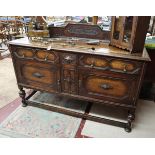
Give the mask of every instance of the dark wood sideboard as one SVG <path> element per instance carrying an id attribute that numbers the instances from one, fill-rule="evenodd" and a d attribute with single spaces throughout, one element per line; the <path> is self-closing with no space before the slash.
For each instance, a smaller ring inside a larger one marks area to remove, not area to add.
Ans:
<path id="1" fill-rule="evenodd" d="M 24 38 L 12 41 L 9 42 L 9 47 L 11 54 L 17 79 L 17 83 L 20 90 L 19 94 L 22 99 L 22 105 L 25 106 L 30 105 L 46 109 L 63 113 L 82 118 L 122 127 L 128 132 L 130 132 L 132 128 L 132 122 L 135 118 L 135 112 L 140 90 L 144 76 L 145 70 L 147 63 L 150 59 L 147 53 L 146 49 L 135 52 L 133 48 L 129 51 L 111 46 L 113 41 L 109 38 L 117 35 L 111 35 L 110 31 L 103 31 L 98 25 L 80 24 L 69 24 L 65 27 L 53 27 L 49 29 L 50 38 L 34 39 L 36 38 Z M 59 95 L 67 96 L 81 100 L 89 101 L 85 114 L 67 109 L 65 109 L 46 103 L 38 103 L 28 99 L 38 91 L 42 91 Z M 117 119 L 109 119 L 106 117 L 103 118 L 89 114 L 92 103 L 95 104 L 103 104 L 107 106 L 111 109 L 125 110 L 127 114 L 126 122 L 115 120 Z M 131 47 L 134 42 L 139 40 L 135 38 L 133 43 L 130 37 L 131 30 L 127 27 L 127 31 L 125 31 L 124 37 L 127 45 Z M 27 98 L 24 88 L 31 88 L 33 91 Z M 116 32 L 120 35 L 118 43 L 120 43 L 123 33 Z M 145 36 L 142 32 L 141 40 Z M 136 27 L 137 32 L 141 30 Z M 146 25 L 148 24 L 148 20 L 146 20 Z M 119 30 L 122 32 L 120 26 L 119 26 Z M 143 49 L 142 45 L 140 44 L 141 49 Z M 129 28 L 134 28 L 131 25 Z M 127 19 L 123 17 L 122 19 Z"/>
<path id="2" fill-rule="evenodd" d="M 17 80 L 17 83 L 20 90 L 19 94 L 22 99 L 23 106 L 31 105 L 68 114 L 74 116 L 101 122 L 125 128 L 126 131 L 130 132 L 131 130 L 132 122 L 135 117 L 136 104 L 144 75 L 145 68 L 148 61 L 150 60 L 146 50 L 144 49 L 143 53 L 135 54 L 131 54 L 125 50 L 110 46 L 106 43 L 102 42 L 98 45 L 93 45 L 85 44 L 82 38 L 76 41 L 76 45 L 69 42 L 65 43 L 64 38 L 58 38 L 48 42 L 33 42 L 26 38 L 19 39 L 9 42 L 9 49 L 10 49 Z M 95 104 L 105 104 L 110 107 L 113 106 L 120 109 L 126 109 L 128 112 L 127 123 L 125 123 L 98 117 L 71 111 L 46 105 L 36 103 L 28 100 L 38 90 L 71 97 L 92 102 Z M 23 88 L 29 88 L 34 90 L 31 95 L 26 98 L 26 94 Z M 65 38 L 68 42 L 69 39 Z"/>

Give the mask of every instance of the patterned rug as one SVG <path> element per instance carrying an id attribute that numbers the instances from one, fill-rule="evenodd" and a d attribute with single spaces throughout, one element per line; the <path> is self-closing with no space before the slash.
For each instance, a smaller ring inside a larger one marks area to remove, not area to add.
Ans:
<path id="1" fill-rule="evenodd" d="M 0 124 L 0 135 L 2 135 L 6 137 L 28 137 L 49 138 L 60 138 L 75 137 L 76 134 L 81 122 L 81 119 L 58 113 L 49 111 L 34 107 L 29 106 L 25 108 L 24 108 L 20 106 L 6 119 Z M 50 104 L 54 104 L 65 107 L 66 108 L 84 113 L 86 106 L 87 106 L 87 102 L 79 101 L 67 98 L 61 97 L 46 93 L 42 93 L 38 92 L 31 100 L 36 100 L 40 102 L 47 102 L 47 100 Z"/>

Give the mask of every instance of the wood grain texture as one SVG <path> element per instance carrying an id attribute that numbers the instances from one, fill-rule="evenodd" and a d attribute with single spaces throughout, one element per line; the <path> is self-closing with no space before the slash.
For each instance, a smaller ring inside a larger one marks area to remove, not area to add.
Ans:
<path id="1" fill-rule="evenodd" d="M 80 83 L 79 87 L 80 95 L 83 96 L 87 96 L 91 98 L 95 98 L 103 100 L 107 100 L 115 102 L 118 102 L 126 104 L 130 104 L 134 106 L 134 100 L 133 100 L 136 87 L 138 80 L 136 76 L 131 77 L 124 75 L 124 78 L 122 75 L 114 73 L 109 74 L 109 72 L 105 72 L 97 71 L 95 72 L 91 71 L 81 70 L 80 73 Z"/>
<path id="2" fill-rule="evenodd" d="M 51 65 L 38 62 L 32 61 L 26 61 L 16 60 L 16 65 L 15 63 L 16 68 L 18 81 L 21 83 L 26 83 L 24 84 L 32 85 L 37 87 L 54 91 L 58 91 L 59 88 L 58 84 L 60 80 L 60 76 L 59 69 L 56 65 Z"/>
<path id="3" fill-rule="evenodd" d="M 119 80 L 110 79 L 101 77 L 89 77 L 88 79 L 87 77 L 86 86 L 86 90 L 87 88 L 89 95 L 90 93 L 94 94 L 98 94 L 103 96 L 106 95 L 111 97 L 115 96 L 113 97 L 121 97 L 119 98 L 126 96 L 127 92 L 127 86 L 123 81 Z"/>

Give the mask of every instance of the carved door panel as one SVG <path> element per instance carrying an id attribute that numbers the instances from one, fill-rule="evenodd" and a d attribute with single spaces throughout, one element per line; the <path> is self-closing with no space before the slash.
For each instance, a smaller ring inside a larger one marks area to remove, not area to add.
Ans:
<path id="1" fill-rule="evenodd" d="M 62 92 L 64 93 L 73 94 L 77 94 L 77 87 L 78 83 L 77 76 L 78 76 L 77 71 L 77 56 L 76 54 L 66 53 L 62 53 L 60 56 L 61 63 L 62 67 L 61 72 L 61 80 Z"/>
<path id="2" fill-rule="evenodd" d="M 52 91 L 59 92 L 60 90 L 60 72 L 59 67 L 58 67 L 55 65 L 41 63 L 33 61 L 22 61 L 18 60 L 15 66 L 16 69 L 18 73 L 17 79 L 19 84 L 24 85 L 31 87 L 37 88 L 42 90 L 49 91 L 54 92 Z"/>
<path id="3" fill-rule="evenodd" d="M 70 69 L 68 68 L 63 68 L 62 71 L 62 81 L 61 79 L 62 83 L 62 92 L 72 94 L 77 94 L 77 80 L 78 82 L 77 77 L 77 71 L 75 69 L 71 68 Z"/>
<path id="4" fill-rule="evenodd" d="M 116 74 L 114 75 L 110 75 L 102 73 L 93 72 L 89 72 L 89 73 L 84 70 L 82 71 L 81 69 L 80 73 L 79 82 L 79 93 L 81 96 L 85 96 L 105 101 L 109 101 L 118 103 L 119 102 L 127 104 L 132 104 L 132 103 L 134 100 L 134 93 L 136 88 L 137 82 L 137 78 L 135 77 L 130 78 L 123 76 L 125 77 L 120 77 L 120 76 Z"/>

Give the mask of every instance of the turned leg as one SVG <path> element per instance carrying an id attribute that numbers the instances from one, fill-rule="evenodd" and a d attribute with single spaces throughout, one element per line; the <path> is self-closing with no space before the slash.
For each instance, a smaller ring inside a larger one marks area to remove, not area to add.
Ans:
<path id="1" fill-rule="evenodd" d="M 135 115 L 133 111 L 129 111 L 127 121 L 128 121 L 126 125 L 125 130 L 127 132 L 131 132 L 132 128 L 132 122 L 134 121 L 135 117 Z"/>
<path id="2" fill-rule="evenodd" d="M 25 107 L 27 106 L 26 99 L 25 98 L 26 94 L 24 90 L 22 89 L 24 88 L 18 88 L 20 89 L 19 94 L 19 95 L 22 99 L 22 106 Z"/>

